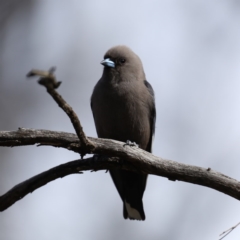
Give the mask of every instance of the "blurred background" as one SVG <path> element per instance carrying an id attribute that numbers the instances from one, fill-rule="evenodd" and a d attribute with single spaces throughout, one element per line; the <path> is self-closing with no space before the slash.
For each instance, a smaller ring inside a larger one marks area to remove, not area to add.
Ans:
<path id="1" fill-rule="evenodd" d="M 32 68 L 47 70 L 52 66 L 57 66 L 56 75 L 59 81 L 64 81 L 58 91 L 78 114 L 87 135 L 97 137 L 90 107 L 90 97 L 94 86 L 102 74 L 101 61 L 105 52 L 114 45 L 123 44 L 129 46 L 142 60 L 147 78 L 155 90 L 157 113 L 156 131 L 153 149 L 155 155 L 184 163 L 214 169 L 239 180 L 240 157 L 240 2 L 236 0 L 212 0 L 208 1 L 194 0 L 143 0 L 117 1 L 103 0 L 99 1 L 55 0 L 0 0 L 0 130 L 15 130 L 19 127 L 74 132 L 69 119 L 45 91 L 35 80 L 27 80 L 25 76 Z M 52 182 L 30 194 L 0 214 L 0 239 L 8 240 L 97 239 L 103 240 L 122 239 L 151 239 L 186 240 L 219 239 L 218 235 L 240 221 L 240 205 L 239 201 L 212 189 L 182 182 L 173 182 L 166 179 L 154 176 L 149 177 L 144 197 L 146 222 L 124 220 L 122 214 L 122 203 L 110 177 L 104 170 L 93 173 L 86 172 L 82 175 L 72 175 Z M 79 158 L 79 156 L 66 150 L 44 147 L 28 146 L 30 147 L 0 148 L 0 196 L 17 184 L 43 171 L 66 162 Z M 238 239 L 240 234 L 240 227 L 229 235 L 226 239 Z"/>

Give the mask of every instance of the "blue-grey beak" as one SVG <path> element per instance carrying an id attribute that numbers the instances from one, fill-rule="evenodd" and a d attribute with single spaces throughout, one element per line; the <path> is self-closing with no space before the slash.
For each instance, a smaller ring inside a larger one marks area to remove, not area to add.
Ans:
<path id="1" fill-rule="evenodd" d="M 110 58 L 106 58 L 108 59 L 105 59 L 102 61 L 101 62 L 102 65 L 108 67 L 115 68 L 115 64 Z"/>

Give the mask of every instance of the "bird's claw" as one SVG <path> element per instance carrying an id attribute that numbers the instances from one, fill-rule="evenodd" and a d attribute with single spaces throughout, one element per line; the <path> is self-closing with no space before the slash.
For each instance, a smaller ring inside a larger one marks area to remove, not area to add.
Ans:
<path id="1" fill-rule="evenodd" d="M 127 140 L 125 144 L 122 146 L 126 147 L 124 146 L 137 147 L 138 149 L 139 145 L 135 142 L 132 142 L 129 140 Z"/>

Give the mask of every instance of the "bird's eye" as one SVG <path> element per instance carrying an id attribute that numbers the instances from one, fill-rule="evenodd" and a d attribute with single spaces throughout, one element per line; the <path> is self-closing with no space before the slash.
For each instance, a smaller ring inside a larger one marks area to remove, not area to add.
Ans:
<path id="1" fill-rule="evenodd" d="M 126 59 L 124 58 L 120 58 L 120 63 L 122 63 L 122 64 L 126 62 Z"/>

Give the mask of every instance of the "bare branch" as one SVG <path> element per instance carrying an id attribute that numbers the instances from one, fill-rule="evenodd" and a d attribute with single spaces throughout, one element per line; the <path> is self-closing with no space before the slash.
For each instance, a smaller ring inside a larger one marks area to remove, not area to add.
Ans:
<path id="1" fill-rule="evenodd" d="M 115 169 L 119 168 L 134 171 L 161 176 L 173 181 L 177 180 L 205 186 L 214 189 L 240 200 L 240 182 L 222 174 L 214 171 L 209 168 L 202 168 L 195 166 L 188 165 L 157 157 L 135 146 L 129 146 L 124 143 L 115 140 L 94 138 L 87 138 L 84 133 L 80 122 L 75 113 L 72 109 L 55 90 L 60 84 L 53 75 L 54 69 L 52 68 L 47 72 L 36 70 L 31 71 L 27 76 L 40 76 L 39 83 L 46 87 L 47 91 L 67 114 L 71 120 L 77 135 L 69 133 L 43 130 L 39 130 L 19 128 L 18 131 L 8 131 L 0 132 L 0 146 L 8 147 L 30 145 L 38 144 L 38 146 L 46 145 L 56 147 L 61 147 L 81 154 L 82 156 L 87 153 L 93 153 L 98 155 L 96 157 L 66 163 L 44 172 L 22 183 L 17 185 L 9 191 L 0 197 L 0 211 L 5 210 L 17 201 L 33 191 L 49 182 L 61 177 L 87 170 Z M 107 157 L 99 157 L 102 156 L 109 156 Z"/>
<path id="2" fill-rule="evenodd" d="M 96 157 L 81 160 L 77 160 L 63 164 L 48 170 L 29 179 L 17 185 L 0 197 L 0 211 L 3 211 L 8 208 L 16 202 L 24 197 L 28 194 L 54 180 L 58 178 L 62 178 L 68 175 L 72 174 L 76 174 L 83 173 L 80 171 L 92 170 L 94 166 L 94 170 L 99 170 L 109 168 L 116 166 L 119 161 L 117 158 L 112 158 L 110 159 L 98 157 L 96 162 Z"/>
<path id="3" fill-rule="evenodd" d="M 175 181 L 175 180 L 187 182 L 204 186 L 214 189 L 237 199 L 240 200 L 240 182 L 234 179 L 214 171 L 209 168 L 204 168 L 188 165 L 157 157 L 139 148 L 127 146 L 124 147 L 125 143 L 113 140 L 94 138 L 89 138 L 95 147 L 92 152 L 96 154 L 100 154 L 104 156 L 114 157 L 118 157 L 125 160 L 124 161 L 111 163 L 111 168 L 122 168 L 134 171 L 161 176 L 169 179 Z M 14 146 L 38 144 L 65 148 L 77 152 L 81 146 L 76 135 L 69 133 L 41 130 L 25 129 L 21 129 L 13 132 L 0 132 L 0 146 Z M 109 169 L 108 163 L 102 162 L 100 168 L 98 161 L 91 162 L 90 167 L 88 161 L 88 169 L 77 169 L 78 171 L 82 171 L 92 169 L 96 170 L 105 169 Z M 69 171 L 68 165 L 62 165 L 60 176 L 68 175 Z M 36 184 L 34 189 L 28 189 L 28 186 L 23 192 L 19 193 L 22 197 L 41 186 Z M 2 206 L 6 206 L 6 197 L 0 197 L 0 209 L 7 209 Z M 43 185 L 50 181 L 52 181 L 47 179 Z M 12 194 L 16 194 L 15 190 Z"/>
<path id="4" fill-rule="evenodd" d="M 76 114 L 71 107 L 61 96 L 55 89 L 56 89 L 60 86 L 61 82 L 58 82 L 53 74 L 56 69 L 53 66 L 48 72 L 39 70 L 34 70 L 30 71 L 27 75 L 27 77 L 38 76 L 40 77 L 39 81 L 38 81 L 40 85 L 42 85 L 46 87 L 47 91 L 57 103 L 59 107 L 63 109 L 70 119 L 72 123 L 76 133 L 80 141 L 82 146 L 81 151 L 81 155 L 82 157 L 88 152 L 94 148 L 94 145 L 87 138 L 84 132 L 80 122 Z"/>
<path id="5" fill-rule="evenodd" d="M 46 145 L 65 148 L 69 150 L 71 150 L 77 153 L 79 152 L 80 145 L 81 145 L 78 138 L 76 134 L 63 132 L 58 132 L 46 130 L 38 130 L 22 128 L 20 128 L 16 131 L 1 131 L 0 134 L 0 146 L 7 147 L 24 146 L 29 145 L 33 145 L 38 144 L 38 146 Z"/>

